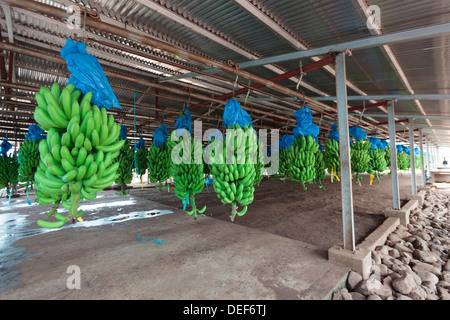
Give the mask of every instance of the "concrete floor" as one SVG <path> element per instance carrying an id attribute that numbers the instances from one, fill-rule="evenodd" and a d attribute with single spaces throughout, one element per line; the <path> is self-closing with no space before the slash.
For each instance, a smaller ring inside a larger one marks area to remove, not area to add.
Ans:
<path id="1" fill-rule="evenodd" d="M 288 300 L 301 299 L 317 300 L 330 298 L 332 290 L 344 281 L 349 269 L 327 262 L 327 249 L 300 241 L 202 215 L 196 220 L 176 208 L 131 195 L 126 197 L 115 196 L 114 191 L 106 191 L 98 194 L 102 197 L 84 203 L 84 222 L 66 226 L 56 231 L 41 230 L 34 222 L 38 219 L 45 219 L 44 214 L 49 207 L 35 204 L 28 207 L 25 196 L 11 200 L 9 207 L 3 198 L 0 204 L 0 224 L 2 228 L 0 242 L 0 299 L 139 299 L 188 300 L 209 299 L 213 300 L 252 299 Z M 77 265 L 80 271 L 80 289 L 68 289 L 67 280 L 72 276 L 67 267 Z M 144 239 L 166 240 L 164 244 L 137 242 L 137 235 Z"/>

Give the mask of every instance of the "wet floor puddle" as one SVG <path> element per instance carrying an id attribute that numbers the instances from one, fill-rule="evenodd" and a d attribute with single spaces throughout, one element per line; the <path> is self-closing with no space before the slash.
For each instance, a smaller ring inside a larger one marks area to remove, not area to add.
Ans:
<path id="1" fill-rule="evenodd" d="M 11 201 L 9 205 L 4 201 L 0 202 L 0 292 L 8 289 L 14 284 L 18 276 L 18 271 L 12 269 L 12 267 L 27 259 L 41 253 L 31 254 L 25 254 L 25 248 L 19 247 L 12 247 L 13 243 L 21 239 L 55 231 L 63 230 L 69 228 L 83 228 L 96 227 L 121 223 L 132 220 L 150 218 L 173 213 L 171 210 L 148 210 L 125 212 L 124 208 L 137 204 L 137 199 L 133 198 L 125 200 L 99 202 L 92 204 L 83 204 L 79 207 L 84 213 L 82 217 L 86 219 L 81 223 L 68 223 L 62 227 L 57 229 L 48 229 L 40 227 L 32 220 L 26 218 L 31 215 L 38 215 L 44 219 L 46 211 L 28 214 L 24 214 L 24 209 L 39 206 L 39 204 L 35 203 L 28 204 L 26 200 L 19 199 Z M 103 209 L 109 209 L 108 216 L 101 216 Z M 57 211 L 63 214 L 67 213 L 67 209 L 61 208 Z M 114 213 L 115 206 L 117 214 L 111 215 L 111 208 Z M 100 196 L 96 199 L 103 197 L 104 196 Z"/>

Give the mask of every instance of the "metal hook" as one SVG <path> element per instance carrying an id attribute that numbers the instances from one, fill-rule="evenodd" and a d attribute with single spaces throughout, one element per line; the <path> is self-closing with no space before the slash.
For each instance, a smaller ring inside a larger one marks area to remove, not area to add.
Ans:
<path id="1" fill-rule="evenodd" d="M 250 81 L 249 79 L 249 83 L 248 85 L 249 87 L 245 98 L 244 105 L 245 106 L 246 106 L 247 100 L 251 91 L 250 88 L 251 79 Z"/>

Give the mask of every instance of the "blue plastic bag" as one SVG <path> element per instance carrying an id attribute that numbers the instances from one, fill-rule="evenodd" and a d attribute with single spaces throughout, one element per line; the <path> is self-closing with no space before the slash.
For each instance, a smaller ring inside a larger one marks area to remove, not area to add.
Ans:
<path id="1" fill-rule="evenodd" d="M 7 140 L 3 140 L 2 144 L 0 146 L 0 154 L 6 156 L 8 151 L 12 148 L 12 146 Z"/>
<path id="2" fill-rule="evenodd" d="M 397 153 L 404 152 L 406 152 L 406 148 L 405 150 L 406 147 L 402 145 L 396 145 Z"/>
<path id="3" fill-rule="evenodd" d="M 355 138 L 356 141 L 363 140 L 365 140 L 367 137 L 367 133 L 360 127 L 353 127 L 349 128 L 349 135 Z"/>
<path id="4" fill-rule="evenodd" d="M 420 151 L 419 148 L 416 147 L 414 150 L 415 155 L 420 155 Z"/>
<path id="5" fill-rule="evenodd" d="M 71 73 L 71 75 L 68 80 L 68 84 L 74 83 L 76 89 L 79 89 L 83 95 L 91 91 L 93 95 L 91 100 L 91 104 L 108 109 L 112 108 L 117 108 L 122 109 L 110 85 L 97 58 L 87 53 L 85 44 L 74 41 L 70 39 L 67 39 L 65 45 L 61 50 L 60 54 L 63 59 L 66 60 L 68 69 Z"/>
<path id="6" fill-rule="evenodd" d="M 297 139 L 301 136 L 306 136 L 310 135 L 314 137 L 317 137 L 320 131 L 318 126 L 312 122 L 313 117 L 310 113 L 310 107 L 305 107 L 298 110 L 294 113 L 295 119 L 296 117 L 297 125 L 293 130 L 293 134 Z"/>
<path id="7" fill-rule="evenodd" d="M 121 125 L 120 133 L 119 135 L 119 139 L 126 140 L 128 141 L 127 136 L 127 129 L 128 127 L 124 125 Z"/>
<path id="8" fill-rule="evenodd" d="M 371 142 L 371 149 L 375 149 L 373 150 L 380 148 L 381 142 L 381 140 L 375 137 L 369 137 L 369 141 Z"/>
<path id="9" fill-rule="evenodd" d="M 153 135 L 153 144 L 155 147 L 159 147 L 164 144 L 167 140 L 167 136 L 169 133 L 166 125 L 164 124 L 162 125 L 156 129 Z"/>
<path id="10" fill-rule="evenodd" d="M 141 137 L 136 145 L 133 146 L 134 151 L 136 151 L 138 149 L 145 148 L 145 140 Z"/>
<path id="11" fill-rule="evenodd" d="M 29 131 L 26 135 L 25 133 L 25 138 L 26 140 L 30 140 L 35 139 L 35 142 L 38 142 L 46 137 L 43 135 L 44 131 L 37 124 L 33 124 L 28 127 L 28 131 Z"/>
<path id="12" fill-rule="evenodd" d="M 249 128 L 251 125 L 251 118 L 245 110 L 241 109 L 238 101 L 234 99 L 230 99 L 225 106 L 223 116 L 223 124 L 226 129 L 230 126 L 234 127 L 237 123 L 242 129 L 246 124 Z"/>
<path id="13" fill-rule="evenodd" d="M 283 135 L 279 140 L 279 147 L 281 152 L 284 149 L 289 149 L 289 146 L 294 144 L 294 135 Z"/>
<path id="14" fill-rule="evenodd" d="M 175 124 L 176 134 L 178 137 L 182 135 L 184 131 L 184 129 L 188 130 L 190 135 L 192 134 L 191 124 L 192 118 L 190 113 L 188 109 L 184 109 L 181 113 L 184 113 L 184 115 L 181 115 L 177 120 Z"/>
<path id="15" fill-rule="evenodd" d="M 329 134 L 329 139 L 333 141 L 334 140 L 339 142 L 339 133 L 337 129 L 338 125 L 337 123 L 336 123 L 332 125 L 331 130 Z"/>
<path id="16" fill-rule="evenodd" d="M 379 148 L 383 149 L 384 150 L 386 149 L 389 144 L 386 140 L 380 140 Z"/>

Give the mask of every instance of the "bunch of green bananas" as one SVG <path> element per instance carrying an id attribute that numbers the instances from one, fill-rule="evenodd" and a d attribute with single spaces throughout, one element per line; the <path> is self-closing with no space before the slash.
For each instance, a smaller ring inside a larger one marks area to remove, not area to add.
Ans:
<path id="1" fill-rule="evenodd" d="M 171 169 L 171 158 L 169 144 L 166 140 L 161 146 L 157 147 L 153 144 L 148 153 L 149 173 L 149 179 L 151 183 L 158 183 L 159 181 L 159 186 L 155 187 L 161 190 L 163 188 L 162 183 L 169 179 L 171 176 L 170 167 Z"/>
<path id="2" fill-rule="evenodd" d="M 288 176 L 294 181 L 300 182 L 303 186 L 304 190 L 307 190 L 305 183 L 309 183 L 313 182 L 315 175 L 315 153 L 318 151 L 319 145 L 315 140 L 313 136 L 309 135 L 307 136 L 302 136 L 294 138 L 294 144 L 289 146 L 288 153 Z"/>
<path id="3" fill-rule="evenodd" d="M 19 164 L 16 156 L 12 154 L 8 157 L 5 153 L 0 156 L 0 189 L 6 188 L 8 196 L 12 193 L 14 186 L 18 184 L 18 172 Z"/>
<path id="4" fill-rule="evenodd" d="M 121 186 L 121 191 L 115 194 L 124 196 L 128 194 L 130 190 L 126 191 L 126 185 L 131 183 L 133 176 L 132 172 L 133 168 L 132 168 L 134 157 L 134 153 L 129 141 L 126 139 L 118 139 L 123 142 L 123 146 L 120 149 L 117 157 L 114 162 L 118 164 L 118 168 L 117 172 L 118 174 L 115 179 L 116 184 Z"/>
<path id="5" fill-rule="evenodd" d="M 326 170 L 324 158 L 324 154 L 322 152 L 318 151 L 315 154 L 315 177 L 318 181 L 319 187 L 324 189 L 322 182 L 325 179 L 326 175 Z"/>
<path id="6" fill-rule="evenodd" d="M 385 156 L 385 150 L 378 148 L 376 149 L 369 149 L 368 151 L 370 159 L 369 163 L 368 164 L 368 173 L 374 175 L 377 181 L 379 182 L 381 177 L 380 173 L 384 172 L 388 167 L 386 163 Z"/>
<path id="7" fill-rule="evenodd" d="M 233 131 L 228 131 L 223 144 L 223 151 L 220 156 L 222 157 L 222 163 L 211 163 L 211 171 L 214 178 L 213 185 L 217 196 L 223 204 L 232 203 L 232 208 L 230 217 L 233 222 L 236 215 L 241 216 L 245 214 L 247 210 L 247 206 L 253 202 L 254 198 L 254 183 L 256 175 L 257 151 L 257 140 L 256 135 L 252 127 L 245 125 L 243 129 L 237 124 L 233 127 L 227 129 L 236 129 Z M 244 206 L 241 211 L 237 210 L 238 203 Z"/>
<path id="8" fill-rule="evenodd" d="M 388 145 L 384 151 L 385 159 L 387 167 L 390 168 L 391 164 L 390 148 Z"/>
<path id="9" fill-rule="evenodd" d="M 417 169 L 421 167 L 420 155 L 417 155 L 416 153 L 415 158 L 415 168 Z"/>
<path id="10" fill-rule="evenodd" d="M 42 227 L 55 228 L 63 226 L 69 219 L 82 221 L 82 210 L 78 210 L 78 206 L 83 199 L 94 199 L 98 192 L 110 186 L 114 181 L 118 167 L 113 161 L 119 154 L 119 150 L 123 145 L 124 141 L 117 141 L 120 131 L 120 126 L 116 124 L 113 115 L 108 116 L 106 109 L 91 105 L 92 92 L 88 92 L 81 99 L 81 92 L 74 89 L 74 85 L 70 84 L 62 90 L 56 82 L 50 90 L 44 87 L 36 94 L 37 106 L 34 113 L 35 120 L 42 129 L 47 130 L 47 137 L 39 142 L 40 162 L 34 176 L 37 198 L 36 202 L 45 205 L 54 204 L 52 210 L 46 215 L 50 216 L 54 215 L 60 221 L 54 222 L 38 220 L 37 224 Z M 56 212 L 60 204 L 69 211 L 69 216 L 67 217 Z"/>
<path id="11" fill-rule="evenodd" d="M 288 149 L 281 149 L 279 153 L 279 168 L 278 172 L 280 176 L 280 180 L 285 180 L 287 177 L 288 159 Z"/>
<path id="12" fill-rule="evenodd" d="M 206 209 L 206 205 L 201 209 L 197 209 L 195 202 L 195 194 L 202 192 L 205 181 L 203 171 L 203 162 L 201 159 L 199 164 L 195 163 L 195 155 L 199 155 L 201 157 L 203 155 L 201 142 L 191 137 L 186 137 L 180 136 L 178 140 L 174 139 L 175 133 L 173 133 L 168 140 L 170 153 L 171 165 L 170 171 L 173 177 L 174 187 L 174 193 L 179 199 L 183 201 L 185 211 L 186 205 L 191 204 L 192 210 L 185 212 L 189 215 L 193 215 L 196 219 L 198 214 L 202 214 Z M 177 163 L 172 160 L 178 156 L 182 163 Z M 190 148 L 190 155 L 188 151 Z"/>
<path id="13" fill-rule="evenodd" d="M 142 181 L 142 177 L 146 172 L 148 168 L 149 164 L 148 158 L 149 152 L 148 148 L 143 147 L 139 148 L 135 151 L 136 155 L 136 173 L 141 177 L 141 181 Z"/>
<path id="14" fill-rule="evenodd" d="M 34 174 L 39 164 L 40 159 L 39 150 L 39 143 L 34 139 L 26 139 L 19 149 L 18 158 L 19 167 L 18 171 L 19 175 L 19 182 L 33 182 L 34 178 Z"/>
<path id="15" fill-rule="evenodd" d="M 351 164 L 352 173 L 356 173 L 356 182 L 359 183 L 363 178 L 358 174 L 364 173 L 368 171 L 369 167 L 370 158 L 368 150 L 370 149 L 371 145 L 370 140 L 365 140 L 361 139 L 356 141 L 350 148 Z"/>
<path id="16" fill-rule="evenodd" d="M 333 176 L 340 176 L 340 160 L 339 141 L 330 139 L 326 142 L 325 147 L 324 158 L 325 166 L 328 172 Z"/>
<path id="17" fill-rule="evenodd" d="M 397 165 L 399 170 L 408 170 L 410 167 L 410 157 L 406 152 L 402 151 L 397 153 Z"/>

